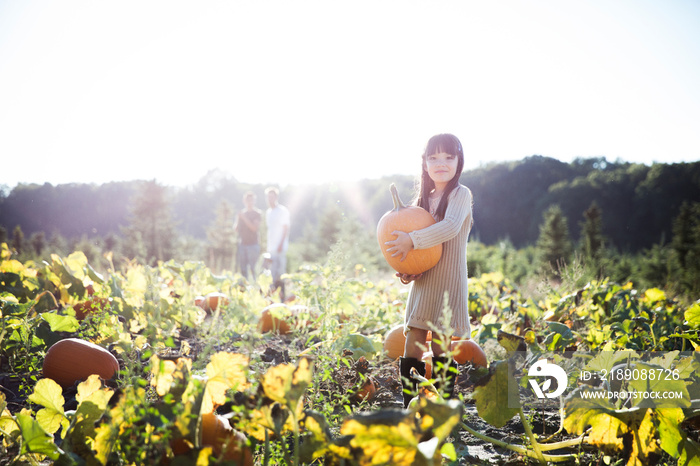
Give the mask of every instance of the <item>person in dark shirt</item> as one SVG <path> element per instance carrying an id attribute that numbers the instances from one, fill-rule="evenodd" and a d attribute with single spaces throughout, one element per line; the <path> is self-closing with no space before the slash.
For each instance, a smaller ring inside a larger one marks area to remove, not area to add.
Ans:
<path id="1" fill-rule="evenodd" d="M 238 255 L 241 274 L 248 279 L 250 273 L 250 279 L 255 281 L 256 275 L 256 266 L 260 252 L 259 232 L 262 216 L 262 212 L 255 207 L 256 195 L 249 191 L 244 194 L 243 200 L 245 207 L 238 215 L 236 225 L 236 229 L 239 236 L 239 251 Z"/>

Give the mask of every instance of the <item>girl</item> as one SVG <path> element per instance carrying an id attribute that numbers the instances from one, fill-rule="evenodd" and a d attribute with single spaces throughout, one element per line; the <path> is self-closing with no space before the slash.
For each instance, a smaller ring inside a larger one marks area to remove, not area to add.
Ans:
<path id="1" fill-rule="evenodd" d="M 395 231 L 396 239 L 385 243 L 393 256 L 401 256 L 402 261 L 412 249 L 424 249 L 443 243 L 442 257 L 435 267 L 417 276 L 397 275 L 405 282 L 412 281 L 405 316 L 405 329 L 406 339 L 404 355 L 400 360 L 400 369 L 404 391 L 404 408 L 415 393 L 416 382 L 410 379 L 410 369 L 414 366 L 421 375 L 425 376 L 425 365 L 421 360 L 428 330 L 433 330 L 432 344 L 434 373 L 438 375 L 436 388 L 442 379 L 446 383 L 442 395 L 451 398 L 457 373 L 456 363 L 448 364 L 443 342 L 449 342 L 447 329 L 460 336 L 468 335 L 470 331 L 468 308 L 467 267 L 467 241 L 472 225 L 472 197 L 470 189 L 458 183 L 465 162 L 462 146 L 458 138 L 450 134 L 441 134 L 433 137 L 428 141 L 422 157 L 422 171 L 415 203 L 432 214 L 437 223 L 424 229 L 409 232 Z M 451 312 L 450 322 L 445 322 L 444 313 L 446 303 Z"/>

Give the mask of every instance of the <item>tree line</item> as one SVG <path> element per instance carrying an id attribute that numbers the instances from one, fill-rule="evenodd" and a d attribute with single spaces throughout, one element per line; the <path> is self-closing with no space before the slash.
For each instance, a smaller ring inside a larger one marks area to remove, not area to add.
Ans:
<path id="1" fill-rule="evenodd" d="M 685 283 L 684 289 L 695 289 L 694 271 L 681 278 L 672 269 L 691 270 L 698 262 L 700 238 L 700 163 L 640 165 L 601 158 L 578 159 L 570 163 L 534 155 L 520 161 L 487 165 L 463 173 L 461 182 L 471 188 L 475 201 L 470 266 L 471 273 L 498 268 L 519 280 L 536 272 L 560 278 L 566 267 L 584 263 L 588 274 L 647 277 L 658 283 Z M 242 206 L 242 195 L 249 190 L 257 194 L 258 208 L 264 209 L 264 185 L 245 184 L 226 174 L 213 170 L 191 187 L 179 188 L 163 186 L 152 180 L 99 184 L 39 185 L 21 184 L 8 192 L 0 191 L 0 240 L 13 244 L 18 254 L 37 257 L 49 251 L 80 249 L 99 257 L 102 250 L 117 251 L 124 259 L 135 258 L 149 262 L 161 260 L 205 260 L 215 269 L 234 268 L 236 245 L 233 219 Z M 395 176 L 350 183 L 283 187 L 280 201 L 292 210 L 291 265 L 319 261 L 341 240 L 346 253 L 370 267 L 384 267 L 375 249 L 374 230 L 377 220 L 392 206 L 387 186 L 395 182 L 405 202 L 410 201 L 415 180 L 408 176 Z"/>

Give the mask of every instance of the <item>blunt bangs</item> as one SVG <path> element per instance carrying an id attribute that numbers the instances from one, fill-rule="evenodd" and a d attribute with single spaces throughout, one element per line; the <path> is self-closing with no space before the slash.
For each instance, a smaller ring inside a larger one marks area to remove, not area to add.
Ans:
<path id="1" fill-rule="evenodd" d="M 459 140 L 454 136 L 450 134 L 441 134 L 432 137 L 427 143 L 424 156 L 432 155 L 438 153 L 445 153 L 457 156 L 463 156 L 461 144 Z"/>

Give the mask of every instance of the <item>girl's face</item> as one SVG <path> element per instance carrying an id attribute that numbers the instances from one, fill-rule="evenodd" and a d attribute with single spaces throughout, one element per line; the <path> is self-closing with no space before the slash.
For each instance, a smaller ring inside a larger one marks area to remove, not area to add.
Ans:
<path id="1" fill-rule="evenodd" d="M 427 171 L 437 188 L 444 187 L 456 174 L 458 166 L 458 160 L 457 156 L 442 152 L 427 156 L 425 166 Z"/>

